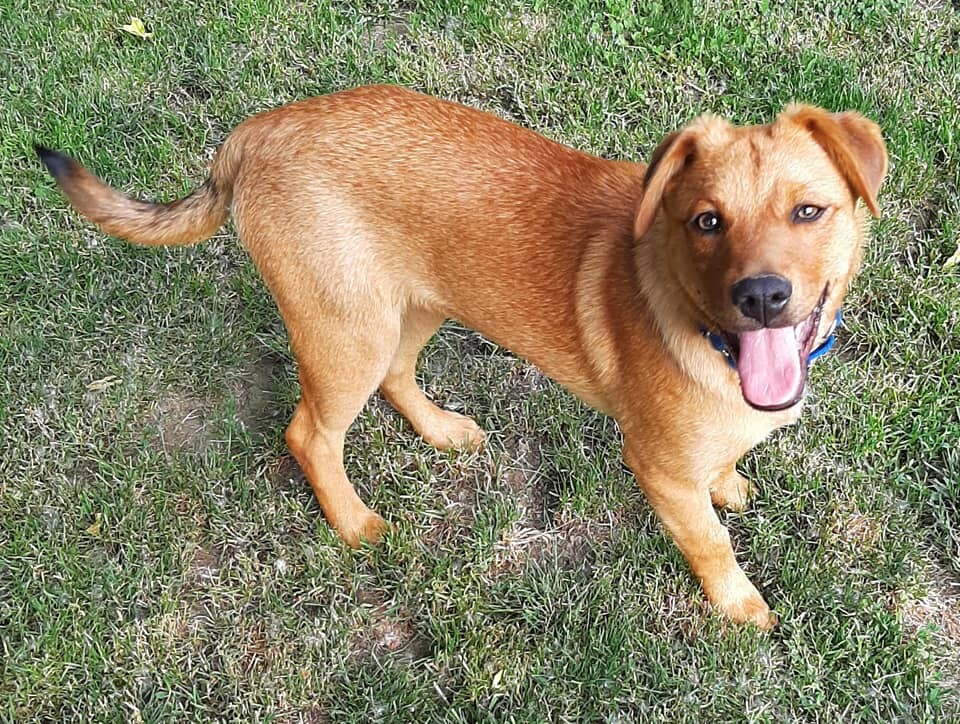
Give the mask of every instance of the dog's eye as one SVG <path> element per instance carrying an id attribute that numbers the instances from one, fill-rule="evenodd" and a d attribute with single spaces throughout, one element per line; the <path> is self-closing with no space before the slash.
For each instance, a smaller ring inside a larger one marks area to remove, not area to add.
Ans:
<path id="1" fill-rule="evenodd" d="M 794 222 L 801 223 L 814 221 L 819 218 L 824 213 L 824 208 L 808 204 L 802 204 L 795 207 L 792 214 Z"/>
<path id="2" fill-rule="evenodd" d="M 722 222 L 720 216 L 713 212 L 703 212 L 692 219 L 692 226 L 699 232 L 707 234 L 720 233 Z"/>

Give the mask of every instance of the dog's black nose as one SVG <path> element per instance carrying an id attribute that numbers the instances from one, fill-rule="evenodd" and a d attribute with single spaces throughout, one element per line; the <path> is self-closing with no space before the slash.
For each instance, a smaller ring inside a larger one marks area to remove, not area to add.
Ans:
<path id="1" fill-rule="evenodd" d="M 733 304 L 746 316 L 756 320 L 766 326 L 782 311 L 787 304 L 792 294 L 792 284 L 788 279 L 772 274 L 765 274 L 745 278 L 734 284 L 731 289 L 731 296 Z"/>

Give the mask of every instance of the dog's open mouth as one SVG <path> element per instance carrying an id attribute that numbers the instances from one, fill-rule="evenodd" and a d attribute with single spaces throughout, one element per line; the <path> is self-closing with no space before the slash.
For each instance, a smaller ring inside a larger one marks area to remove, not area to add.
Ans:
<path id="1" fill-rule="evenodd" d="M 807 318 L 795 325 L 775 328 L 768 327 L 739 333 L 722 332 L 721 334 L 734 361 L 739 375 L 742 393 L 746 402 L 756 409 L 767 411 L 783 410 L 796 404 L 803 397 L 808 369 L 808 359 L 816 341 L 822 312 L 829 288 L 825 287 L 819 301 Z"/>

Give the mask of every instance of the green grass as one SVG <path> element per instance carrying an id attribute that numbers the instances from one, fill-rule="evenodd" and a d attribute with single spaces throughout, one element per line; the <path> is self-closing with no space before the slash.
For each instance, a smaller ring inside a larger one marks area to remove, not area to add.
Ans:
<path id="1" fill-rule="evenodd" d="M 0 27 L 0 435 L 0 720 L 9 721 L 741 721 L 949 721 L 960 717 L 960 272 L 942 269 L 960 239 L 960 20 L 949 4 L 899 2 L 709 3 L 466 2 L 116 2 L 1 0 Z M 177 197 L 202 180 L 212 150 L 236 123 L 253 113 L 295 99 L 368 82 L 397 83 L 482 107 L 593 153 L 644 160 L 664 133 L 706 110 L 743 122 L 767 121 L 791 99 L 860 110 L 881 123 L 893 162 L 864 270 L 848 302 L 839 351 L 814 368 L 812 398 L 800 425 L 777 433 L 742 463 L 762 492 L 745 514 L 723 514 L 745 568 L 780 615 L 781 626 L 768 636 L 719 621 L 620 462 L 617 428 L 504 351 L 462 328 L 446 327 L 422 360 L 422 381 L 434 400 L 474 415 L 491 436 L 480 454 L 456 456 L 432 451 L 380 399 L 371 400 L 348 439 L 348 469 L 363 497 L 397 527 L 382 547 L 353 553 L 337 542 L 283 443 L 283 430 L 298 395 L 294 366 L 276 309 L 229 226 L 204 246 L 146 251 L 104 237 L 72 213 L 30 150 L 33 140 L 64 149 L 128 192 L 155 199 Z M 155 36 L 146 43 L 114 30 L 138 13 Z"/>

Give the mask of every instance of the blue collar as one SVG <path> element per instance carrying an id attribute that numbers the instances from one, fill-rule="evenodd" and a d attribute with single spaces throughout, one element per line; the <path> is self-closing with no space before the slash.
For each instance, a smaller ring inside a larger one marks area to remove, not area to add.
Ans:
<path id="1" fill-rule="evenodd" d="M 841 325 L 842 317 L 841 311 L 838 309 L 833 326 L 827 338 L 815 349 L 808 355 L 807 362 L 808 365 L 817 359 L 828 353 L 833 347 L 835 343 L 835 333 L 837 328 Z M 721 335 L 715 332 L 711 332 L 705 327 L 701 325 L 700 330 L 701 334 L 708 340 L 713 348 L 724 356 L 729 366 L 735 370 L 737 367 L 736 362 L 727 347 Z"/>

